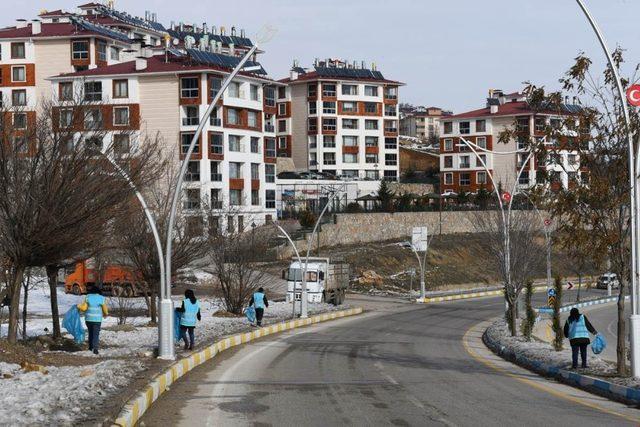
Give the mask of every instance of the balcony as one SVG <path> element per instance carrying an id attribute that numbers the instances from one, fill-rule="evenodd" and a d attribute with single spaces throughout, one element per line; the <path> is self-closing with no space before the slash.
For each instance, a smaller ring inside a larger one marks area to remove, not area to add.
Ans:
<path id="1" fill-rule="evenodd" d="M 222 122 L 220 118 L 212 117 L 210 119 L 210 125 L 213 126 L 219 127 L 222 126 Z"/>
<path id="2" fill-rule="evenodd" d="M 197 126 L 199 123 L 199 118 L 197 117 L 186 117 L 182 119 L 182 126 Z"/>
<path id="3" fill-rule="evenodd" d="M 210 178 L 211 181 L 214 182 L 221 182 L 222 180 L 222 174 L 218 173 L 211 173 Z"/>

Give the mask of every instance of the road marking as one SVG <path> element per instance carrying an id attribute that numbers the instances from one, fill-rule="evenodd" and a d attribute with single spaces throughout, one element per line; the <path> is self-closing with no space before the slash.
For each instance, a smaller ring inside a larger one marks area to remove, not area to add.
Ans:
<path id="1" fill-rule="evenodd" d="M 463 338 L 463 345 L 468 353 L 477 361 L 505 375 L 515 379 L 537 389 L 548 393 L 556 397 L 576 403 L 608 414 L 617 416 L 636 423 L 640 422 L 640 417 L 631 417 L 626 415 L 600 406 L 583 400 L 583 399 L 565 394 L 558 391 L 537 381 L 535 381 L 525 378 L 520 374 L 511 372 L 506 369 L 499 366 L 475 352 L 471 347 L 468 341 L 472 331 L 477 325 L 474 325 L 467 330 Z M 548 381 L 543 377 L 538 378 L 542 381 Z"/>

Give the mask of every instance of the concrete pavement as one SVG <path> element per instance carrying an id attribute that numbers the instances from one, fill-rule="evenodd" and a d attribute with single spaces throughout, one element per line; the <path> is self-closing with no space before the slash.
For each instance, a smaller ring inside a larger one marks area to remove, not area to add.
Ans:
<path id="1" fill-rule="evenodd" d="M 163 396 L 143 419 L 146 426 L 175 425 L 193 426 L 234 425 L 303 425 L 308 426 L 345 425 L 571 425 L 590 426 L 638 424 L 629 420 L 637 416 L 638 411 L 609 401 L 600 404 L 584 401 L 575 389 L 558 384 L 547 388 L 548 381 L 522 370 L 515 374 L 487 363 L 463 339 L 466 333 L 480 322 L 499 314 L 504 304 L 501 298 L 415 307 L 398 300 L 390 310 L 382 308 L 360 317 L 307 328 L 273 338 L 256 341 L 195 370 Z"/>

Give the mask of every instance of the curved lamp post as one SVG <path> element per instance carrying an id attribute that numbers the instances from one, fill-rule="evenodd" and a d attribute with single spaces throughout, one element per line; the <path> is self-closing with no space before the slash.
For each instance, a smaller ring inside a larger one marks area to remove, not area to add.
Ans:
<path id="1" fill-rule="evenodd" d="M 289 234 L 278 224 L 274 222 L 274 224 L 288 241 L 292 247 L 294 251 L 300 267 L 302 265 L 302 261 L 298 250 L 295 244 Z M 295 289 L 296 281 L 294 275 L 294 282 L 292 292 L 292 318 L 295 318 Z"/>

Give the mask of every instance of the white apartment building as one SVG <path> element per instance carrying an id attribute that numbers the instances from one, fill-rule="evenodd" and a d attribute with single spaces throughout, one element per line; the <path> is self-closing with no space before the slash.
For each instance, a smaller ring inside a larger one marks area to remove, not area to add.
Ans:
<path id="1" fill-rule="evenodd" d="M 278 117 L 279 150 L 285 155 L 291 155 L 297 169 L 321 172 L 346 179 L 397 180 L 399 176 L 398 125 L 398 90 L 402 83 L 385 79 L 378 70 L 338 60 L 316 61 L 313 70 L 306 70 L 294 65 L 289 78 L 280 81 L 289 86 L 278 93 L 278 109 L 285 114 Z M 290 139 L 280 138 L 281 133 L 290 135 Z"/>

